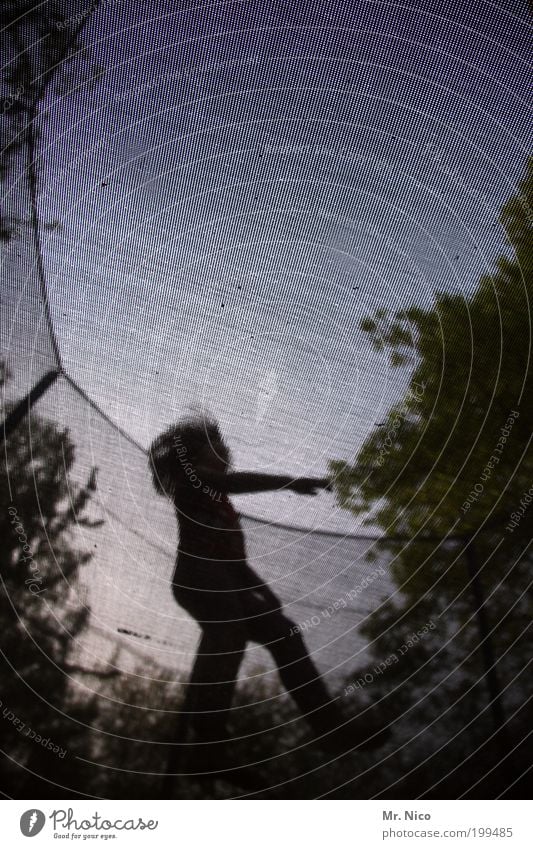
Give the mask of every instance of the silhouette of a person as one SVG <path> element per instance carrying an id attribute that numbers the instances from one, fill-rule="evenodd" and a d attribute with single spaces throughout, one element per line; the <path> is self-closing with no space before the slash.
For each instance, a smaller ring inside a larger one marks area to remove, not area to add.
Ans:
<path id="1" fill-rule="evenodd" d="M 202 418 L 181 420 L 158 437 L 149 450 L 155 488 L 173 499 L 179 527 L 179 546 L 172 587 L 176 601 L 196 619 L 202 632 L 197 655 L 191 675 L 184 707 L 197 742 L 210 745 L 201 747 L 195 761 L 200 772 L 201 753 L 212 769 L 224 750 L 228 719 L 239 669 L 247 642 L 254 641 L 266 647 L 275 660 L 282 681 L 317 736 L 324 739 L 329 750 L 340 751 L 358 745 L 373 744 L 367 740 L 371 731 L 352 726 L 347 736 L 346 718 L 331 698 L 293 622 L 283 614 L 281 601 L 248 564 L 244 536 L 238 516 L 227 495 L 287 488 L 301 494 L 315 494 L 319 488 L 329 487 L 328 480 L 231 471 L 230 454 L 216 422 Z"/>

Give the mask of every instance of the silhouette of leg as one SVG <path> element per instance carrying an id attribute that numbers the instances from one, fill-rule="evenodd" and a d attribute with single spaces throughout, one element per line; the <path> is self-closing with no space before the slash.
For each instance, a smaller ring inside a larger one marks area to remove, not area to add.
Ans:
<path id="1" fill-rule="evenodd" d="M 294 631 L 294 623 L 279 611 L 272 611 L 264 615 L 248 620 L 248 631 L 251 639 L 264 645 L 272 655 L 277 665 L 282 682 L 317 735 L 321 736 L 334 730 L 345 721 L 343 714 L 333 701 L 315 665 L 309 656 L 307 649 L 300 634 Z"/>
<path id="2" fill-rule="evenodd" d="M 270 610 L 265 606 L 263 615 L 257 615 L 261 608 L 255 604 L 255 616 L 248 620 L 249 638 L 261 643 L 269 650 L 277 664 L 281 680 L 319 739 L 320 746 L 337 755 L 357 747 L 367 748 L 382 745 L 390 735 L 387 724 L 375 719 L 346 716 L 332 699 L 315 665 L 309 656 L 304 641 L 291 620 L 284 616 L 281 610 Z M 250 612 L 255 601 L 250 598 Z"/>
<path id="3" fill-rule="evenodd" d="M 188 723 L 194 734 L 195 746 L 190 762 L 191 772 L 213 771 L 222 766 L 226 747 L 227 723 L 232 702 L 239 668 L 245 651 L 246 639 L 245 632 L 238 625 L 222 623 L 209 625 L 204 627 L 193 669 L 184 706 L 184 711 L 190 712 Z"/>

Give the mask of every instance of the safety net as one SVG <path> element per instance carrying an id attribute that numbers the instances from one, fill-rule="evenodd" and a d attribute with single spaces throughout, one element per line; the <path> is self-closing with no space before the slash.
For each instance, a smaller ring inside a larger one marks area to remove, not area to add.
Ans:
<path id="1" fill-rule="evenodd" d="M 199 627 L 169 591 L 179 538 L 173 505 L 154 491 L 147 451 L 156 434 L 193 409 L 214 415 L 231 449 L 235 470 L 318 477 L 330 475 L 330 461 L 352 463 L 370 435 L 387 425 L 389 410 L 406 396 L 417 360 L 413 352 L 396 368 L 385 346 L 372 345 L 363 321 L 370 315 L 432 310 L 437 291 L 466 302 L 507 245 L 497 217 L 524 173 L 530 121 L 527 98 L 530 27 L 525 3 L 318 3 L 137 4 L 108 1 L 100 3 L 48 3 L 48 33 L 76 45 L 69 63 L 50 74 L 33 118 L 35 139 L 25 131 L 27 82 L 8 81 L 3 111 L 19 144 L 4 176 L 4 216 L 14 227 L 2 247 L 1 345 L 4 417 L 22 404 L 23 414 L 4 440 L 6 535 L 33 548 L 31 603 L 68 637 L 63 675 L 95 708 L 79 725 L 96 736 L 78 760 L 118 770 L 122 754 L 99 751 L 107 739 L 146 741 L 138 727 L 110 726 L 107 714 L 135 703 L 132 694 L 108 688 L 124 674 L 152 683 L 136 702 L 137 713 L 179 708 L 156 700 L 159 683 L 186 685 L 198 647 Z M 446 620 L 447 601 L 422 611 L 377 653 L 370 623 L 392 604 L 400 608 L 406 592 L 397 562 L 409 552 L 414 572 L 430 568 L 435 551 L 457 552 L 455 519 L 447 517 L 426 541 L 390 530 L 371 513 L 346 509 L 336 491 L 307 496 L 286 490 L 233 497 L 242 520 L 250 564 L 278 595 L 333 695 L 352 706 L 355 696 L 373 701 L 393 656 L 415 628 L 425 629 L 404 668 L 417 679 L 419 699 L 432 692 L 436 719 L 463 690 L 462 658 L 481 649 L 475 621 Z M 432 742 L 418 749 L 416 720 L 405 719 L 404 734 L 420 763 L 481 716 L 484 722 L 496 697 L 485 693 L 485 673 L 495 661 L 484 657 L 467 717 L 452 727 L 438 721 Z M 240 670 L 239 692 L 283 700 L 272 655 L 251 642 Z M 54 697 L 48 677 L 25 675 L 25 656 L 8 640 L 3 656 L 54 713 L 69 713 L 67 694 Z M 50 662 L 56 657 L 27 613 L 22 589 L 8 582 L 7 616 Z M 498 669 L 508 715 L 519 713 L 527 701 L 522 658 Z M 26 54 L 40 80 L 44 23 L 27 13 Z M 452 691 L 440 690 L 433 653 L 445 646 Z M 372 761 L 372 793 L 393 793 L 398 774 L 380 773 Z M 327 785 L 311 785 L 315 796 L 349 781 L 331 768 Z M 148 758 L 131 772 L 161 772 Z M 8 64 L 19 67 L 7 28 Z M 89 795 L 113 793 L 86 779 Z M 401 773 L 413 769 L 390 745 Z M 451 783 L 461 757 L 442 772 Z M 405 778 L 404 793 L 423 791 Z M 435 337 L 435 351 L 446 351 L 442 336 Z M 434 455 L 447 450 L 444 433 Z M 466 570 L 456 592 L 469 585 Z"/>

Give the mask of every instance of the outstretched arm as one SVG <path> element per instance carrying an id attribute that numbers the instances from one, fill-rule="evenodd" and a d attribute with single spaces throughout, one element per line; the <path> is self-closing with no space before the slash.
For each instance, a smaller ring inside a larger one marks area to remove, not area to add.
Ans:
<path id="1" fill-rule="evenodd" d="M 325 478 L 295 478 L 284 475 L 275 475 L 251 472 L 218 473 L 206 467 L 199 467 L 196 471 L 197 476 L 206 484 L 222 492 L 233 494 L 238 494 L 282 489 L 286 488 L 302 494 L 316 494 L 317 490 L 322 488 L 331 489 L 331 482 Z"/>

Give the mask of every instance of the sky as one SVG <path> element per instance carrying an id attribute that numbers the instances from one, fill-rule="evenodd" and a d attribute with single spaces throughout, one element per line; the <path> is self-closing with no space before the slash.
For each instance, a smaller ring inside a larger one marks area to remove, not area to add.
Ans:
<path id="1" fill-rule="evenodd" d="M 40 202 L 43 219 L 60 221 L 60 229 L 44 237 L 52 316 L 66 369 L 113 420 L 145 447 L 161 429 L 192 407 L 210 409 L 219 420 L 233 450 L 236 465 L 277 472 L 325 474 L 328 459 L 353 459 L 364 439 L 406 387 L 410 371 L 391 369 L 385 354 L 374 351 L 359 322 L 378 307 L 398 311 L 415 304 L 429 308 L 438 289 L 469 294 L 505 245 L 497 214 L 523 172 L 530 141 L 530 27 L 525 3 L 399 3 L 388 2 L 320 3 L 296 9 L 289 3 L 146 4 L 109 1 L 89 18 L 84 37 L 93 57 L 106 70 L 95 84 L 51 96 L 42 143 L 44 178 Z M 249 513 L 328 528 L 347 527 L 331 496 L 312 501 L 256 495 L 245 502 Z"/>

